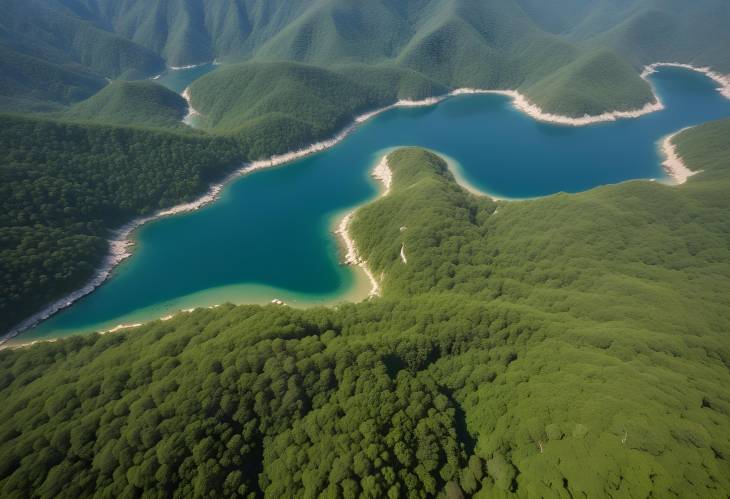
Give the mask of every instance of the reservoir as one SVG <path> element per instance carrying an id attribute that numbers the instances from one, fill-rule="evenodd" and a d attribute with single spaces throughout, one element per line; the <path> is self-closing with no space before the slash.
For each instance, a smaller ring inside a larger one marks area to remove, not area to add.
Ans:
<path id="1" fill-rule="evenodd" d="M 137 243 L 132 256 L 119 266 L 105 285 L 13 341 L 17 343 L 103 329 L 160 318 L 178 310 L 224 303 L 268 303 L 275 297 L 297 307 L 364 299 L 369 286 L 354 268 L 340 265 L 341 255 L 332 228 L 345 212 L 374 198 L 379 188 L 368 174 L 384 152 L 393 147 L 417 145 L 442 153 L 455 161 L 462 177 L 476 188 L 500 198 L 517 199 L 544 196 L 560 192 L 576 192 L 633 179 L 666 180 L 656 143 L 664 136 L 691 125 L 730 116 L 730 101 L 720 96 L 713 81 L 694 71 L 664 67 L 650 78 L 666 109 L 638 118 L 574 128 L 537 122 L 514 109 L 507 97 L 496 95 L 462 95 L 428 107 L 391 109 L 366 122 L 333 148 L 277 168 L 258 171 L 230 182 L 216 201 L 197 211 L 157 220 L 141 227 L 134 236 Z M 191 81 L 190 75 L 168 74 L 159 78 L 179 92 Z M 202 73 L 213 67 L 194 68 Z"/>

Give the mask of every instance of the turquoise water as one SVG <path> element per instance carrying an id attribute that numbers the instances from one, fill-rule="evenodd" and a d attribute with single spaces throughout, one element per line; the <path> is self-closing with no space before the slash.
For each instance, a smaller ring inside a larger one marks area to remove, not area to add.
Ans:
<path id="1" fill-rule="evenodd" d="M 182 93 L 186 87 L 190 85 L 196 79 L 214 70 L 218 66 L 212 63 L 205 63 L 195 67 L 176 70 L 169 69 L 158 78 L 154 80 L 171 90 L 177 93 Z"/>
<path id="2" fill-rule="evenodd" d="M 265 303 L 276 297 L 293 304 L 331 303 L 339 299 L 361 299 L 366 293 L 352 268 L 339 265 L 338 245 L 331 232 L 333 224 L 346 210 L 374 198 L 378 189 L 368 174 L 384 149 L 405 145 L 419 145 L 444 153 L 459 162 L 463 177 L 473 186 L 502 198 L 523 198 L 547 195 L 561 191 L 574 192 L 629 179 L 664 179 L 656 144 L 662 136 L 690 125 L 730 115 L 730 102 L 719 95 L 711 81 L 692 71 L 666 68 L 651 78 L 667 109 L 636 119 L 576 128 L 538 123 L 513 109 L 508 98 L 494 95 L 459 96 L 432 107 L 391 110 L 365 123 L 336 147 L 279 168 L 260 171 L 230 183 L 216 202 L 196 212 L 158 220 L 141 228 L 137 234 L 138 244 L 133 256 L 120 266 L 109 281 L 87 297 L 17 339 L 23 342 L 158 318 L 180 309 L 226 302 Z"/>

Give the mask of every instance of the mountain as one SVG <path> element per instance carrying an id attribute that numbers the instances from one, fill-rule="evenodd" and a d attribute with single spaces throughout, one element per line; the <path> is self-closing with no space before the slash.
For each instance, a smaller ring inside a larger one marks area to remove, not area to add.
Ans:
<path id="1" fill-rule="evenodd" d="M 389 104 L 401 98 L 420 99 L 447 92 L 447 87 L 414 71 L 392 67 L 375 67 L 360 65 L 331 69 L 291 62 L 252 62 L 227 65 L 195 81 L 190 88 L 193 107 L 203 115 L 202 121 L 210 129 L 220 132 L 233 132 L 244 140 L 252 134 L 259 135 L 253 128 L 267 122 L 286 120 L 288 131 L 303 130 L 301 141 L 289 147 L 302 146 L 332 134 L 350 123 L 354 116 L 377 107 Z"/>
<path id="2" fill-rule="evenodd" d="M 0 63 L 5 69 L 0 85 L 0 93 L 4 98 L 17 97 L 27 100 L 42 100 L 58 104 L 65 104 L 88 97 L 104 85 L 104 78 L 140 78 L 161 70 L 164 66 L 163 60 L 151 51 L 123 37 L 104 29 L 100 23 L 89 16 L 85 18 L 61 1 L 39 0 L 4 0 L 3 5 L 3 15 L 0 21 Z M 2 109 L 11 109 L 13 105 L 5 105 Z M 72 7 L 76 2 L 68 2 Z"/>
<path id="3" fill-rule="evenodd" d="M 652 92 L 648 86 L 634 78 L 635 73 L 631 66 L 612 52 L 604 49 L 598 49 L 581 56 L 557 71 L 531 85 L 520 88 L 532 101 L 557 114 L 571 116 L 579 116 L 583 114 L 598 115 L 609 109 L 623 111 L 641 109 L 646 103 L 654 100 Z"/>
<path id="4" fill-rule="evenodd" d="M 571 40 L 596 46 L 609 47 L 636 65 L 643 65 L 655 62 L 679 62 L 712 67 L 719 72 L 730 73 L 730 56 L 725 48 L 730 44 L 730 32 L 726 29 L 730 19 L 730 5 L 726 2 L 714 0 L 701 0 L 690 5 L 680 0 L 560 0 L 553 2 L 541 2 L 534 0 L 518 0 L 525 10 L 542 28 L 554 33 L 559 33 Z"/>
<path id="5" fill-rule="evenodd" d="M 150 76 L 160 71 L 164 63 L 173 66 L 217 60 L 228 62 L 297 62 L 332 70 L 353 65 L 409 69 L 446 87 L 520 88 L 548 111 L 578 116 L 643 105 L 651 100 L 647 84 L 638 77 L 639 65 L 660 60 L 676 60 L 727 69 L 730 61 L 723 49 L 730 13 L 723 0 L 702 0 L 702 5 L 682 10 L 677 0 L 671 2 L 654 0 L 591 1 L 561 0 L 556 4 L 523 0 L 379 0 L 355 3 L 343 0 L 294 1 L 224 0 L 215 3 L 198 0 L 77 0 L 34 0 L 26 2 L 8 0 L 11 15 L 0 21 L 0 45 L 7 51 L 0 63 L 18 54 L 101 78 L 126 79 Z M 89 96 L 100 85 L 84 85 L 81 92 L 68 75 L 47 75 L 60 91 L 44 95 L 33 82 L 31 70 L 24 70 L 15 63 L 15 83 L 0 87 L 5 109 L 33 108 L 18 102 L 25 97 L 57 107 Z M 575 91 L 565 88 L 576 74 L 580 80 Z M 592 68 L 604 63 L 599 73 L 579 67 Z M 631 70 L 608 49 L 633 66 Z M 29 96 L 18 95 L 18 89 L 25 89 Z M 610 86 L 603 78 L 610 74 Z"/>
<path id="6" fill-rule="evenodd" d="M 0 109 L 19 112 L 40 112 L 59 109 L 63 106 L 90 97 L 105 85 L 104 79 L 79 66 L 62 66 L 14 51 L 0 45 Z"/>

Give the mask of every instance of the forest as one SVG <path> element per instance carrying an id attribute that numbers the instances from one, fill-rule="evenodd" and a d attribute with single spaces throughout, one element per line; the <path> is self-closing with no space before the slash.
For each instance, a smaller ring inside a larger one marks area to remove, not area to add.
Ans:
<path id="1" fill-rule="evenodd" d="M 350 228 L 361 253 L 382 284 L 383 296 L 360 303 L 308 309 L 224 304 L 111 334 L 88 334 L 0 352 L 0 498 L 167 497 L 505 498 L 510 497 L 692 497 L 727 499 L 730 493 L 730 350 L 727 341 L 730 307 L 730 119 L 683 130 L 673 141 L 695 175 L 679 187 L 641 180 L 521 202 L 496 201 L 464 191 L 437 153 L 407 147 L 388 156 L 394 176 L 390 194 L 358 210 Z M 104 257 L 114 230 L 131 220 L 196 198 L 237 166 L 332 137 L 359 114 L 404 99 L 422 99 L 462 87 L 518 90 L 547 111 L 573 116 L 640 107 L 654 99 L 650 85 L 639 76 L 643 64 L 675 60 L 730 73 L 730 11 L 726 0 L 591 0 L 370 0 L 219 0 L 30 0 L 0 2 L 0 311 L 1 332 L 87 282 Z M 188 106 L 182 97 L 150 80 L 171 67 L 215 61 L 223 65 L 190 85 L 191 101 L 201 114 L 202 131 L 179 123 Z"/>
<path id="2" fill-rule="evenodd" d="M 0 114 L 0 330 L 7 329 L 45 304 L 81 286 L 89 279 L 107 251 L 110 232 L 129 220 L 179 203 L 193 200 L 207 190 L 209 184 L 242 163 L 238 145 L 229 139 L 162 132 L 149 129 L 80 124 Z"/>
<path id="3" fill-rule="evenodd" d="M 699 173 L 681 188 L 640 181 L 519 203 L 494 202 L 461 189 L 440 157 L 419 149 L 401 149 L 388 156 L 394 176 L 391 194 L 357 211 L 352 230 L 363 255 L 383 282 L 383 297 L 361 303 L 303 310 L 282 306 L 227 306 L 198 310 L 120 333 L 80 336 L 1 353 L 0 493 L 5 497 L 74 497 L 92 495 L 123 497 L 604 497 L 666 496 L 724 498 L 730 489 L 730 418 L 727 333 L 730 281 L 728 175 L 730 152 L 725 140 L 730 120 L 691 129 L 676 138 L 681 153 Z M 402 243 L 408 249 L 408 264 L 398 258 Z"/>
<path id="4" fill-rule="evenodd" d="M 727 10 L 716 0 L 676 16 L 675 0 L 660 6 L 650 0 L 630 0 L 614 16 L 610 2 L 599 0 L 579 9 L 574 0 L 561 0 L 557 9 L 548 9 L 531 0 L 480 1 L 466 0 L 427 0 L 420 5 L 384 0 L 351 5 L 337 1 L 272 2 L 265 12 L 254 0 L 226 0 L 219 3 L 187 2 L 131 2 L 35 0 L 14 5 L 0 22 L 0 111 L 28 113 L 2 116 L 0 168 L 4 191 L 20 197 L 20 206 L 11 206 L 0 227 L 0 330 L 4 330 L 86 281 L 99 261 L 109 232 L 133 217 L 189 199 L 204 191 L 206 183 L 245 161 L 262 159 L 306 146 L 335 135 L 357 115 L 403 99 L 420 99 L 445 93 L 456 87 L 517 89 L 546 110 L 572 116 L 638 108 L 654 99 L 649 84 L 638 76 L 641 63 L 678 59 L 726 70 L 727 53 L 713 49 L 726 38 Z M 170 65 L 194 64 L 214 60 L 226 64 L 190 85 L 191 101 L 201 115 L 202 132 L 179 123 L 188 108 L 181 97 L 149 80 Z M 102 158 L 89 140 L 56 142 L 58 129 L 111 141 Z M 169 154 L 171 143 L 211 144 L 209 151 Z M 659 21 L 679 34 L 668 43 L 666 32 L 651 31 L 655 37 L 635 37 Z M 158 182 L 173 170 L 175 179 L 168 188 Z M 126 147 L 123 139 L 135 137 L 136 148 Z M 49 221 L 47 211 L 68 212 Z M 54 151 L 47 157 L 35 157 L 49 147 Z M 122 173 L 128 170 L 147 172 L 140 176 Z M 184 155 L 185 165 L 170 162 Z"/>

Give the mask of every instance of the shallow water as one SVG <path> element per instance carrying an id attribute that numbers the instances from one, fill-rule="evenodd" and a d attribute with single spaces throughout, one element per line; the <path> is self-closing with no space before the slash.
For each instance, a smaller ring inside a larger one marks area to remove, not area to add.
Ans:
<path id="1" fill-rule="evenodd" d="M 218 65 L 211 63 L 205 63 L 191 68 L 179 69 L 177 70 L 169 69 L 160 75 L 155 81 L 160 84 L 177 93 L 182 93 L 192 82 L 215 69 Z"/>
<path id="2" fill-rule="evenodd" d="M 339 247 L 332 233 L 333 223 L 348 209 L 374 198 L 378 189 L 368 174 L 385 149 L 405 145 L 419 145 L 444 153 L 459 162 L 462 177 L 476 188 L 503 198 L 529 198 L 563 191 L 574 192 L 631 179 L 665 179 L 656 144 L 663 136 L 687 126 L 730 115 L 730 102 L 715 91 L 715 84 L 697 72 L 666 67 L 651 77 L 667 109 L 640 118 L 577 128 L 539 123 L 513 109 L 508 98 L 495 95 L 470 95 L 455 97 L 432 107 L 396 109 L 376 116 L 334 148 L 278 168 L 256 172 L 230 183 L 216 202 L 195 212 L 162 219 L 143 226 L 137 233 L 137 246 L 132 257 L 122 264 L 107 283 L 85 298 L 14 341 L 22 342 L 100 329 L 162 317 L 177 310 L 220 303 L 266 303 L 275 297 L 297 306 L 365 298 L 368 286 L 353 268 L 339 265 Z"/>

